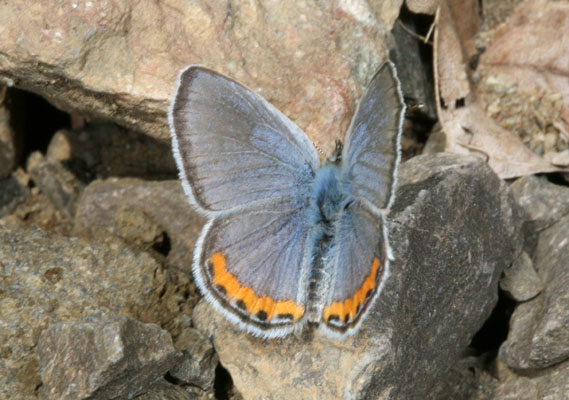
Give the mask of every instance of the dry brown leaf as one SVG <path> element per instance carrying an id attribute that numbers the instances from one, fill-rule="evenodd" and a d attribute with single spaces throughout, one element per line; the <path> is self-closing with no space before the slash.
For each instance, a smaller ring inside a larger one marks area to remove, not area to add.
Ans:
<path id="1" fill-rule="evenodd" d="M 488 73 L 495 75 L 504 74 L 514 79 L 517 85 L 525 91 L 535 90 L 541 88 L 551 92 L 561 94 L 563 101 L 560 118 L 565 132 L 569 131 L 569 2 L 565 2 L 542 0 L 527 0 L 516 8 L 510 18 L 506 21 L 495 31 L 485 52 L 480 58 L 480 67 Z"/>
<path id="2" fill-rule="evenodd" d="M 454 16 L 461 7 L 458 0 L 442 0 L 437 17 L 437 29 L 435 33 L 435 72 L 438 114 L 446 137 L 446 151 L 462 154 L 478 155 L 487 159 L 489 165 L 501 178 L 505 179 L 542 172 L 551 172 L 559 169 L 529 150 L 521 141 L 517 135 L 500 127 L 496 122 L 487 115 L 471 87 L 468 74 L 466 57 L 463 50 L 465 45 L 461 40 Z M 462 15 L 462 21 L 467 16 Z M 464 35 L 464 29 L 459 30 Z"/>

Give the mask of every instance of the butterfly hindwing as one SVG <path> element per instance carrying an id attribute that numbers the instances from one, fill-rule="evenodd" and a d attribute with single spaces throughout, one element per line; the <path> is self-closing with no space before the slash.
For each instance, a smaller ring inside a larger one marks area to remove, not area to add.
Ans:
<path id="1" fill-rule="evenodd" d="M 376 298 L 389 274 L 389 258 L 390 250 L 386 233 L 383 215 L 374 214 L 365 203 L 355 201 L 344 211 L 336 227 L 334 246 L 331 252 L 331 259 L 334 264 L 333 269 L 335 273 L 332 280 L 331 291 L 323 310 L 322 320 L 324 330 L 336 336 L 342 336 L 355 332 Z"/>
<path id="2" fill-rule="evenodd" d="M 388 61 L 378 70 L 360 101 L 347 133 L 342 156 L 343 180 L 349 185 L 351 194 L 355 197 L 362 197 L 379 209 L 389 208 L 393 198 L 397 167 L 400 157 L 400 133 L 405 110 L 402 94 L 393 64 Z"/>
<path id="3" fill-rule="evenodd" d="M 311 183 L 313 174 L 319 163 L 314 147 L 306 136 L 299 128 L 268 102 L 247 88 L 233 80 L 203 67 L 191 66 L 180 73 L 177 92 L 172 102 L 169 115 L 174 153 L 185 190 L 193 204 L 203 213 L 211 215 L 220 212 L 251 206 L 258 202 L 291 198 L 306 193 Z"/>
<path id="4" fill-rule="evenodd" d="M 258 336 L 265 337 L 282 337 L 302 324 L 305 309 L 306 273 L 309 261 L 307 254 L 307 238 L 309 228 L 306 223 L 305 210 L 305 202 L 298 200 L 272 204 L 269 208 L 257 208 L 213 218 L 205 227 L 197 247 L 194 262 L 194 275 L 199 286 L 210 302 L 230 320 Z"/>

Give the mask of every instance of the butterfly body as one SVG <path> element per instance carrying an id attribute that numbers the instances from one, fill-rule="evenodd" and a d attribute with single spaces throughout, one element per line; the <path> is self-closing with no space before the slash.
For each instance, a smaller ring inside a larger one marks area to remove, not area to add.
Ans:
<path id="1" fill-rule="evenodd" d="M 334 265 L 330 262 L 333 257 L 335 231 L 342 211 L 350 200 L 350 196 L 340 182 L 341 168 L 335 164 L 331 164 L 320 167 L 316 172 L 307 216 L 312 228 L 309 239 L 311 257 L 310 276 L 308 282 L 307 309 L 307 320 L 317 324 L 321 321 L 322 312 L 334 273 Z"/>
<path id="2" fill-rule="evenodd" d="M 404 110 L 401 93 L 393 65 L 387 62 L 375 76 L 359 105 L 349 130 L 339 162 L 320 163 L 316 151 L 305 134 L 273 106 L 239 83 L 203 67 L 190 67 L 181 72 L 169 115 L 173 148 L 183 186 L 192 204 L 209 219 L 196 245 L 193 272 L 197 285 L 211 304 L 228 319 L 244 330 L 265 338 L 281 337 L 304 328 L 310 322 L 329 335 L 340 338 L 356 332 L 381 290 L 388 276 L 391 254 L 387 236 L 385 214 L 392 202 L 399 154 L 399 138 Z"/>

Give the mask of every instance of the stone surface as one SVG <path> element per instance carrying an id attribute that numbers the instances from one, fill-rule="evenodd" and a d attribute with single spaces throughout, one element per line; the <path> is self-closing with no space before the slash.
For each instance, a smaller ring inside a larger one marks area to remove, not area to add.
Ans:
<path id="1" fill-rule="evenodd" d="M 158 229 L 150 224 L 144 223 L 146 227 L 139 231 L 139 236 L 147 236 L 162 229 L 166 232 L 171 247 L 167 257 L 169 262 L 183 269 L 189 273 L 192 264 L 193 248 L 205 220 L 197 215 L 188 201 L 178 180 L 152 182 L 129 178 L 98 180 L 91 183 L 84 192 L 79 202 L 74 229 L 74 234 L 87 238 L 110 234 L 125 237 L 127 226 L 140 226 L 138 215 L 148 215 L 162 228 Z M 133 214 L 135 218 L 128 219 L 128 215 L 124 215 L 124 209 L 138 210 L 137 214 Z M 132 238 L 136 241 L 143 238 Z"/>
<path id="2" fill-rule="evenodd" d="M 526 372 L 522 375 L 518 375 L 504 364 L 498 361 L 491 366 L 491 371 L 481 368 L 477 368 L 471 376 L 471 391 L 469 397 L 448 397 L 448 399 L 461 398 L 467 398 L 470 400 L 534 400 L 538 399 L 557 400 L 562 400 L 566 399 L 569 392 L 569 363 L 563 363 L 557 366 L 540 371 Z"/>
<path id="3" fill-rule="evenodd" d="M 143 392 L 161 379 L 171 366 L 175 364 L 182 354 L 174 348 L 170 334 L 154 324 L 145 324 L 125 316 L 118 316 L 111 319 L 95 322 L 63 322 L 50 325 L 41 335 L 38 344 L 38 354 L 42 383 L 41 393 L 43 398 L 52 399 L 75 399 L 88 398 L 92 399 L 131 398 Z"/>
<path id="4" fill-rule="evenodd" d="M 199 400 L 212 399 L 213 397 L 196 388 L 188 387 L 183 388 L 179 386 L 170 383 L 163 379 L 142 394 L 136 397 L 136 400 Z"/>
<path id="5" fill-rule="evenodd" d="M 543 292 L 533 300 L 519 305 L 512 316 L 510 323 L 510 329 L 507 340 L 501 346 L 499 355 L 500 359 L 511 367 L 517 369 L 535 369 L 548 367 L 569 359 L 569 290 L 569 271 L 567 264 L 569 257 L 569 214 L 558 222 L 540 233 L 537 245 L 534 265 L 545 286 Z"/>
<path id="6" fill-rule="evenodd" d="M 1 180 L 9 176 L 15 166 L 16 160 L 16 151 L 15 134 L 10 124 L 10 113 L 4 103 L 6 96 L 6 87 L 0 86 L 0 180 Z"/>
<path id="7" fill-rule="evenodd" d="M 185 329 L 177 338 L 175 342 L 176 348 L 183 352 L 183 357 L 169 372 L 171 376 L 187 384 L 206 390 L 212 389 L 215 377 L 215 370 L 219 361 L 212 344 L 208 337 L 196 329 Z"/>
<path id="8" fill-rule="evenodd" d="M 380 1 L 346 0 L 327 2 L 312 0 L 292 2 L 229 0 L 225 1 L 207 0 L 188 2 L 184 0 L 169 0 L 157 2 L 126 1 L 122 2 L 13 0 L 0 3 L 0 82 L 40 94 L 61 109 L 78 112 L 92 119 L 106 119 L 163 139 L 168 137 L 166 113 L 178 71 L 189 64 L 204 64 L 236 78 L 263 95 L 296 121 L 327 154 L 334 148 L 334 138 L 343 138 L 356 100 L 386 54 L 385 38 L 398 14 L 403 0 Z"/>
<path id="9" fill-rule="evenodd" d="M 484 398 L 489 400 L 494 386 L 486 383 L 484 379 L 488 374 L 486 373 L 488 361 L 484 354 L 479 357 L 468 356 L 461 359 L 442 379 L 438 380 L 432 390 L 426 398 L 430 400 L 471 400 Z"/>
<path id="10" fill-rule="evenodd" d="M 511 298 L 519 302 L 527 301 L 535 297 L 543 290 L 544 286 L 539 276 L 534 269 L 532 260 L 524 250 L 514 262 L 513 264 L 504 271 L 504 275 L 500 281 L 500 288 L 506 292 Z"/>
<path id="11" fill-rule="evenodd" d="M 568 167 L 569 165 L 569 150 L 563 150 L 565 151 L 545 153 L 544 158 L 549 161 L 554 165 L 561 167 Z"/>
<path id="12" fill-rule="evenodd" d="M 545 176 L 532 176 L 521 177 L 511 185 L 512 191 L 517 202 L 524 210 L 527 216 L 527 228 L 533 232 L 538 232 L 550 226 L 554 223 L 558 221 L 564 216 L 569 214 L 569 188 L 549 182 Z"/>
<path id="13" fill-rule="evenodd" d="M 92 124 L 83 128 L 71 130 L 63 129 L 55 133 L 48 147 L 46 157 L 50 160 L 61 162 L 74 169 L 94 176 L 88 178 L 116 176 L 124 176 L 160 179 L 178 176 L 169 141 L 163 141 L 110 124 Z"/>
<path id="14" fill-rule="evenodd" d="M 39 152 L 34 152 L 29 157 L 27 163 L 27 169 L 32 179 L 42 193 L 46 195 L 57 209 L 69 217 L 73 217 L 75 213 L 79 196 L 85 186 L 76 178 L 74 174 L 67 170 L 63 165 L 56 161 L 49 161 Z"/>
<path id="15" fill-rule="evenodd" d="M 22 185 L 14 175 L 0 180 L 0 218 L 12 213 L 13 213 L 18 205 L 25 203 L 30 198 L 30 192 L 27 186 Z"/>
<path id="16" fill-rule="evenodd" d="M 110 238 L 104 243 L 88 243 L 75 238 L 68 238 L 45 232 L 34 226 L 26 228 L 14 222 L 14 218 L 0 220 L 0 329 L 0 398 L 24 398 L 35 395 L 35 391 L 40 382 L 38 364 L 35 350 L 39 336 L 51 323 L 69 321 L 93 322 L 119 314 L 124 314 L 145 322 L 152 322 L 166 328 L 180 324 L 179 315 L 189 312 L 187 301 L 189 289 L 188 276 L 171 269 L 165 269 L 153 258 L 147 254 L 127 247 L 119 240 Z"/>
<path id="17" fill-rule="evenodd" d="M 446 154 L 414 158 L 400 166 L 398 194 L 390 216 L 390 237 L 395 257 L 391 275 L 379 299 L 357 335 L 342 342 L 329 339 L 316 332 L 270 341 L 264 341 L 238 331 L 202 300 L 194 310 L 193 318 L 197 327 L 212 337 L 222 365 L 230 372 L 237 390 L 246 398 L 288 399 L 292 395 L 298 398 L 373 398 L 386 399 L 425 398 L 439 380 L 444 378 L 493 309 L 498 297 L 498 280 L 502 272 L 521 251 L 520 228 L 516 205 L 508 187 L 479 159 Z"/>
<path id="18" fill-rule="evenodd" d="M 142 247 L 160 249 L 167 246 L 167 238 L 166 233 L 153 216 L 138 208 L 125 205 L 121 205 L 117 207 L 116 214 L 114 214 L 114 229 L 113 233 L 127 242 Z"/>

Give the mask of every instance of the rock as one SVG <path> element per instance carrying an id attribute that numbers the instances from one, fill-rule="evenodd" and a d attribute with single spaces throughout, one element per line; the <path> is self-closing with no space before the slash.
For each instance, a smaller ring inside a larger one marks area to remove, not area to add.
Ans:
<path id="1" fill-rule="evenodd" d="M 441 379 L 437 382 L 429 394 L 425 399 L 434 400 L 445 400 L 466 399 L 470 400 L 481 399 L 494 399 L 492 395 L 494 387 L 494 381 L 487 385 L 484 378 L 491 377 L 486 373 L 488 361 L 486 355 L 484 354 L 479 357 L 475 357 L 469 356 L 462 359 Z"/>
<path id="2" fill-rule="evenodd" d="M 536 369 L 548 367 L 569 359 L 569 300 L 569 270 L 566 265 L 569 258 L 569 214 L 554 225 L 540 233 L 535 256 L 535 266 L 539 275 L 543 281 L 545 287 L 541 294 L 533 300 L 519 305 L 512 316 L 510 323 L 510 330 L 507 339 L 500 348 L 499 358 L 513 369 Z"/>
<path id="3" fill-rule="evenodd" d="M 562 364 L 530 377 L 516 376 L 510 371 L 510 376 L 503 387 L 499 387 L 497 399 L 513 399 L 511 400 L 524 399 L 532 400 L 537 399 L 565 399 L 569 391 L 569 363 Z"/>
<path id="4" fill-rule="evenodd" d="M 544 158 L 548 161 L 552 163 L 554 165 L 562 167 L 568 167 L 569 165 L 569 150 L 563 150 L 565 151 L 555 152 L 551 152 L 544 154 Z"/>
<path id="5" fill-rule="evenodd" d="M 14 168 L 17 162 L 16 149 L 15 134 L 10 124 L 10 114 L 4 103 L 6 96 L 6 87 L 0 86 L 0 180 L 8 177 Z"/>
<path id="6" fill-rule="evenodd" d="M 94 322 L 120 314 L 164 327 L 174 324 L 178 315 L 190 312 L 186 303 L 189 290 L 188 277 L 173 270 L 163 268 L 152 256 L 125 246 L 120 240 L 110 238 L 104 243 L 87 243 L 76 238 L 68 238 L 45 232 L 34 226 L 24 227 L 9 220 L 0 220 L 0 320 L 2 324 L 0 331 L 0 397 L 10 395 L 14 398 L 23 398 L 34 395 L 40 380 L 35 350 L 40 334 L 52 323 L 68 321 Z"/>
<path id="7" fill-rule="evenodd" d="M 524 210 L 527 216 L 527 229 L 532 233 L 536 233 L 545 229 L 561 219 L 564 216 L 569 214 L 569 188 L 554 184 L 548 181 L 545 176 L 541 176 L 529 175 L 521 178 L 515 181 L 511 186 L 512 191 L 517 202 Z"/>
<path id="8" fill-rule="evenodd" d="M 196 388 L 188 387 L 181 387 L 170 383 L 163 379 L 161 380 L 151 388 L 135 398 L 138 400 L 200 400 L 211 399 L 212 397 Z"/>
<path id="9" fill-rule="evenodd" d="M 91 183 L 85 190 L 79 202 L 73 234 L 87 238 L 111 234 L 128 239 L 128 230 L 141 236 L 137 239 L 130 233 L 131 241 L 146 241 L 142 236 L 149 237 L 155 235 L 162 230 L 166 232 L 170 245 L 170 249 L 167 255 L 169 262 L 190 273 L 194 243 L 197 239 L 205 220 L 197 215 L 188 201 L 178 180 L 152 182 L 129 178 L 98 180 Z M 145 217 L 155 221 L 154 228 L 149 221 L 143 222 Z M 127 209 L 131 209 L 130 217 L 123 212 Z M 129 223 L 132 228 L 128 228 Z"/>
<path id="10" fill-rule="evenodd" d="M 69 217 L 74 216 L 79 196 L 84 186 L 74 175 L 58 162 L 46 160 L 44 156 L 38 152 L 34 152 L 29 156 L 27 164 L 27 170 L 30 174 L 34 182 L 40 189 L 50 200 L 57 209 Z"/>
<path id="11" fill-rule="evenodd" d="M 215 377 L 215 370 L 218 364 L 218 357 L 209 338 L 196 329 L 189 328 L 183 331 L 177 338 L 175 342 L 176 348 L 183 352 L 183 359 L 169 371 L 171 376 L 187 384 L 198 387 L 205 391 L 211 389 L 213 385 Z"/>
<path id="12" fill-rule="evenodd" d="M 493 365 L 491 374 L 487 371 L 477 369 L 474 378 L 476 382 L 472 384 L 473 392 L 468 399 L 473 400 L 506 400 L 565 399 L 569 390 L 569 363 L 563 363 L 545 370 L 528 374 L 522 376 L 518 375 L 504 364 L 498 361 Z"/>
<path id="13" fill-rule="evenodd" d="M 160 141 L 148 136 L 121 128 L 111 124 L 93 124 L 80 129 L 71 130 L 63 129 L 55 133 L 48 147 L 46 156 L 49 160 L 58 161 L 71 168 L 95 177 L 124 176 L 160 179 L 178 176 L 169 141 Z"/>
<path id="14" fill-rule="evenodd" d="M 440 152 L 444 152 L 446 144 L 446 138 L 441 126 L 440 123 L 436 123 L 429 134 L 427 141 L 424 146 L 422 154 L 426 155 L 435 154 Z"/>
<path id="15" fill-rule="evenodd" d="M 79 113 L 93 120 L 105 119 L 161 139 L 169 138 L 166 113 L 179 70 L 190 64 L 203 63 L 239 80 L 274 102 L 279 109 L 292 116 L 326 154 L 333 150 L 334 138 L 342 138 L 354 109 L 354 104 L 386 54 L 385 40 L 398 14 L 403 0 L 383 2 L 348 1 L 328 2 L 309 0 L 301 2 L 199 1 L 168 0 L 160 3 L 132 1 L 109 3 L 77 1 L 65 4 L 59 13 L 54 13 L 52 4 L 26 0 L 15 0 L 0 3 L 0 22 L 2 37 L 0 45 L 0 83 L 38 93 L 62 110 Z"/>
<path id="16" fill-rule="evenodd" d="M 515 260 L 513 264 L 504 271 L 504 275 L 500 282 L 500 288 L 506 292 L 511 298 L 519 302 L 526 301 L 535 297 L 543 290 L 543 283 L 535 270 L 531 259 L 526 252 L 522 252 L 519 257 Z"/>
<path id="17" fill-rule="evenodd" d="M 38 344 L 38 355 L 43 386 L 41 390 L 42 397 L 50 399 L 75 399 L 88 398 L 92 399 L 131 398 L 143 392 L 161 379 L 172 365 L 181 357 L 181 353 L 174 348 L 170 334 L 154 324 L 145 324 L 125 316 L 118 316 L 111 319 L 98 322 L 63 322 L 50 325 L 41 335 Z"/>
<path id="18" fill-rule="evenodd" d="M 1 180 L 0 181 L 0 218 L 13 213 L 18 206 L 26 202 L 30 196 L 30 192 L 27 186 L 22 185 L 20 181 L 13 175 Z"/>
<path id="19" fill-rule="evenodd" d="M 167 237 L 165 232 L 158 223 L 153 216 L 148 214 L 139 208 L 122 205 L 117 208 L 114 220 L 115 234 L 129 243 L 148 248 L 163 248 L 166 244 Z"/>
<path id="20" fill-rule="evenodd" d="M 396 200 L 389 218 L 390 239 L 395 257 L 390 277 L 375 306 L 357 334 L 343 341 L 329 339 L 316 332 L 269 341 L 261 340 L 237 330 L 202 300 L 194 310 L 193 319 L 196 327 L 211 336 L 221 362 L 231 375 L 236 388 L 245 398 L 321 398 L 389 399 L 426 398 L 437 382 L 444 378 L 491 312 L 498 299 L 498 280 L 502 272 L 521 251 L 520 219 L 510 189 L 479 159 L 441 153 L 437 155 L 415 157 L 401 166 Z"/>

